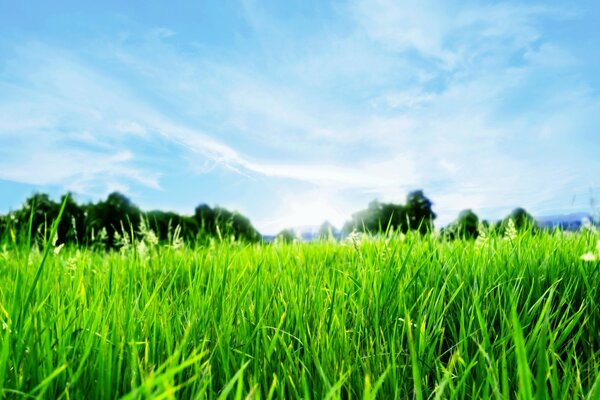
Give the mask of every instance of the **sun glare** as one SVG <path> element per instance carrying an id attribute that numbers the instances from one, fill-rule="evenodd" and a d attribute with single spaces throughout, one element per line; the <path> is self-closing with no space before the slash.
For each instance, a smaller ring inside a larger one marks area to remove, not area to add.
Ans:
<path id="1" fill-rule="evenodd" d="M 300 194 L 296 193 L 285 195 L 280 208 L 276 213 L 277 217 L 268 221 L 261 223 L 257 223 L 257 228 L 266 233 L 276 233 L 286 228 L 293 227 L 300 230 L 304 229 L 309 230 L 313 228 L 317 229 L 323 222 L 328 221 L 333 224 L 336 228 L 340 229 L 348 217 L 351 213 L 352 207 L 345 205 L 342 199 L 337 198 L 334 194 L 323 191 L 316 190 Z"/>

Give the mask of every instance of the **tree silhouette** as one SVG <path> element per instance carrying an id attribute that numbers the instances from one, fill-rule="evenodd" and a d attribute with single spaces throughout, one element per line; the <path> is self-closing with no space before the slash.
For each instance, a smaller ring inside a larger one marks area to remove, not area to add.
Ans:
<path id="1" fill-rule="evenodd" d="M 421 233 L 425 233 L 433 229 L 433 221 L 436 216 L 432 209 L 432 203 L 424 194 L 422 190 L 411 192 L 407 197 L 407 204 L 405 205 L 390 203 L 381 203 L 375 200 L 370 203 L 367 209 L 359 211 L 352 215 L 352 219 L 344 225 L 344 233 L 348 234 L 353 230 L 374 233 L 392 231 L 399 231 L 405 233 L 409 230 L 416 230 Z"/>
<path id="2" fill-rule="evenodd" d="M 530 214 L 523 208 L 520 207 L 515 209 L 506 217 L 495 225 L 500 234 L 504 234 L 508 225 L 509 220 L 512 220 L 517 231 L 524 231 L 528 230 L 534 233 L 538 231 L 538 226 L 536 221 L 531 214 Z"/>
<path id="3" fill-rule="evenodd" d="M 30 218 L 31 216 L 31 229 L 32 239 L 44 241 L 49 239 L 50 230 L 52 222 L 58 215 L 60 208 L 59 204 L 51 200 L 47 194 L 40 193 L 36 193 L 25 200 L 23 207 L 19 210 L 15 212 L 15 217 L 20 223 L 19 231 L 21 235 L 28 235 L 30 232 L 27 232 Z"/>
<path id="4" fill-rule="evenodd" d="M 153 211 L 144 213 L 124 195 L 114 191 L 105 200 L 80 206 L 69 193 L 62 197 L 60 202 L 53 201 L 45 193 L 35 193 L 25 201 L 22 207 L 8 216 L 0 216 L 0 239 L 5 239 L 9 224 L 15 231 L 15 235 L 27 238 L 30 214 L 32 218 L 32 232 L 34 238 L 42 241 L 52 239 L 48 237 L 52 223 L 57 217 L 62 203 L 65 202 L 65 209 L 57 230 L 58 242 L 85 245 L 96 243 L 101 232 L 106 232 L 106 241 L 102 241 L 107 248 L 117 248 L 116 235 L 135 236 L 143 218 L 147 225 L 156 235 L 159 241 L 166 242 L 171 241 L 175 229 L 179 226 L 178 237 L 189 243 L 216 236 L 249 242 L 259 241 L 261 236 L 252 225 L 249 219 L 237 212 L 218 207 L 212 208 L 205 204 L 198 205 L 193 216 L 183 216 L 173 212 Z"/>
<path id="5" fill-rule="evenodd" d="M 139 208 L 130 201 L 127 197 L 122 194 L 117 192 L 113 192 L 108 196 L 106 200 L 87 207 L 88 215 L 88 233 L 90 238 L 92 230 L 97 234 L 103 229 L 106 230 L 108 241 L 106 246 L 111 247 L 116 246 L 115 239 L 115 233 L 119 233 L 119 235 L 132 235 L 139 225 L 141 217 L 141 212 Z"/>
<path id="6" fill-rule="evenodd" d="M 442 230 L 443 236 L 451 240 L 460 238 L 463 239 L 472 239 L 477 238 L 478 234 L 479 218 L 472 210 L 468 209 L 460 212 L 457 220 L 444 229 Z"/>
<path id="7" fill-rule="evenodd" d="M 198 232 L 198 225 L 194 217 L 182 216 L 173 212 L 166 212 L 158 210 L 147 212 L 145 215 L 149 228 L 153 230 L 158 237 L 159 241 L 168 243 L 172 241 L 172 236 L 176 227 L 180 226 L 180 237 L 187 242 L 191 242 L 195 240 Z"/>
<path id="8" fill-rule="evenodd" d="M 293 243 L 295 239 L 296 241 L 296 236 L 295 232 L 291 229 L 284 229 L 278 233 L 275 240 L 276 242 L 287 243 Z"/>
<path id="9" fill-rule="evenodd" d="M 86 227 L 86 221 L 85 210 L 77 204 L 72 194 L 70 193 L 62 196 L 60 202 L 56 204 L 58 208 L 65 201 L 65 208 L 57 230 L 59 242 L 70 243 L 82 243 L 85 241 Z"/>
<path id="10" fill-rule="evenodd" d="M 422 234 L 429 232 L 433 230 L 433 221 L 436 217 L 436 215 L 432 210 L 432 202 L 423 194 L 425 193 L 421 190 L 410 192 L 407 197 L 406 212 L 409 223 L 409 229 L 418 231 Z"/>
<path id="11" fill-rule="evenodd" d="M 233 212 L 221 207 L 212 208 L 205 204 L 201 204 L 196 208 L 194 216 L 199 228 L 201 235 L 216 236 L 221 238 L 225 238 L 233 236 L 236 240 L 241 240 L 251 242 L 255 242 L 260 240 L 260 235 L 252 225 L 248 218 L 236 212 Z"/>
<path id="12" fill-rule="evenodd" d="M 9 220 L 9 216 L 0 215 L 0 242 L 7 237 L 8 228 Z"/>

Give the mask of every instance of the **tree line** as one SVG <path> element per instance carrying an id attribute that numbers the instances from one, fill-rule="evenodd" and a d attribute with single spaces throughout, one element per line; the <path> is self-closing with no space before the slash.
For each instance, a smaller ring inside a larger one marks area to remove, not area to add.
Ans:
<path id="1" fill-rule="evenodd" d="M 440 231 L 443 237 L 450 239 L 476 239 L 479 235 L 482 228 L 488 231 L 496 233 L 500 235 L 505 235 L 508 229 L 512 229 L 515 231 L 528 231 L 534 234 L 540 229 L 534 217 L 522 208 L 515 208 L 511 213 L 504 218 L 494 223 L 485 220 L 481 220 L 471 209 L 463 210 L 455 221 Z"/>
<path id="2" fill-rule="evenodd" d="M 405 233 L 411 230 L 424 234 L 433 230 L 436 215 L 432 209 L 432 204 L 431 200 L 427 198 L 422 190 L 418 190 L 408 194 L 406 200 L 406 204 L 382 203 L 376 200 L 372 201 L 365 210 L 362 210 L 352 215 L 352 219 L 345 224 L 342 231 L 348 233 L 352 231 L 368 232 L 370 233 L 396 231 Z"/>
<path id="3" fill-rule="evenodd" d="M 140 229 L 151 230 L 159 242 L 172 242 L 174 235 L 188 243 L 203 243 L 214 238 L 252 243 L 262 241 L 262 236 L 253 226 L 248 218 L 239 213 L 220 207 L 211 207 L 206 204 L 199 204 L 192 216 L 183 216 L 174 212 L 156 211 L 144 212 L 121 193 L 113 192 L 104 200 L 95 203 L 79 204 L 68 194 L 61 197 L 60 201 L 54 201 L 46 194 L 40 193 L 30 196 L 19 209 L 0 217 L 0 238 L 9 236 L 30 236 L 35 240 L 48 240 L 51 224 L 57 217 L 64 202 L 64 209 L 57 233 L 57 243 L 83 245 L 99 245 L 109 249 L 119 247 L 119 243 L 138 234 Z M 375 234 L 413 231 L 423 234 L 433 231 L 436 215 L 433 211 L 433 202 L 420 190 L 408 193 L 405 204 L 385 203 L 373 200 L 366 209 L 355 212 L 339 233 L 328 221 L 323 224 L 318 234 L 319 239 L 339 238 L 354 231 Z M 503 234 L 512 220 L 512 229 L 521 230 L 526 229 L 534 231 L 537 227 L 534 218 L 522 208 L 517 208 L 505 218 L 493 224 L 479 218 L 471 209 L 460 213 L 456 221 L 441 229 L 442 237 L 450 239 L 476 239 L 482 227 Z M 289 243 L 295 239 L 295 232 L 286 228 L 277 235 L 277 239 Z"/>
<path id="4" fill-rule="evenodd" d="M 372 234 L 389 234 L 393 232 L 399 232 L 405 234 L 409 231 L 413 231 L 423 234 L 434 231 L 434 221 L 437 216 L 433 210 L 433 202 L 427 198 L 422 190 L 416 190 L 407 195 L 405 204 L 380 202 L 376 200 L 369 203 L 368 207 L 353 214 L 350 220 L 345 223 L 341 231 L 337 231 L 333 225 L 325 221 L 317 233 L 317 239 L 327 239 L 343 237 L 353 232 L 358 232 Z M 470 209 L 462 211 L 456 220 L 440 230 L 441 236 L 447 240 L 464 239 L 476 239 L 481 229 L 504 235 L 512 220 L 512 228 L 517 231 L 526 230 L 535 232 L 538 228 L 534 218 L 523 208 L 516 208 L 502 220 L 492 223 L 481 219 Z M 277 234 L 277 239 L 284 242 L 291 242 L 297 238 L 293 229 L 286 229 Z"/>
<path id="5" fill-rule="evenodd" d="M 236 212 L 219 207 L 211 207 L 205 204 L 199 205 L 192 216 L 183 216 L 173 212 L 155 211 L 144 212 L 121 193 L 113 192 L 104 200 L 94 203 L 78 204 L 71 195 L 65 195 L 57 202 L 52 200 L 47 194 L 37 193 L 28 198 L 20 209 L 0 217 L 0 237 L 30 235 L 33 239 L 48 240 L 51 225 L 58 215 L 64 202 L 64 210 L 57 231 L 57 239 L 59 243 L 82 245 L 101 245 L 108 249 L 117 247 L 124 237 L 134 237 L 141 228 L 151 230 L 159 242 L 171 242 L 175 233 L 181 240 L 191 243 L 206 241 L 216 237 L 256 243 L 261 237 L 248 218 Z"/>
<path id="6" fill-rule="evenodd" d="M 355 231 L 368 233 L 397 232 L 406 233 L 411 230 L 423 234 L 433 231 L 436 216 L 432 208 L 433 202 L 426 197 L 422 189 L 408 193 L 405 204 L 387 203 L 381 203 L 375 200 L 370 203 L 367 208 L 352 215 L 352 219 L 343 226 L 342 235 Z M 473 239 L 477 238 L 482 228 L 503 235 L 511 223 L 513 229 L 518 231 L 527 230 L 534 232 L 538 229 L 535 219 L 523 208 L 516 208 L 503 219 L 493 223 L 480 219 L 472 210 L 468 209 L 461 212 L 456 220 L 439 231 L 445 239 Z"/>

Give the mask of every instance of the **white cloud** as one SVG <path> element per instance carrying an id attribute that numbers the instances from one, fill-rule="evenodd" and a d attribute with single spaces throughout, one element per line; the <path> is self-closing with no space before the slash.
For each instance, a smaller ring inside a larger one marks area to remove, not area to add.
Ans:
<path id="1" fill-rule="evenodd" d="M 115 125 L 115 130 L 126 134 L 130 134 L 142 136 L 147 136 L 148 133 L 146 129 L 140 124 L 138 122 L 126 120 L 118 120 Z"/>
<path id="2" fill-rule="evenodd" d="M 426 57 L 441 61 L 440 67 L 453 69 L 462 68 L 475 60 L 480 67 L 482 61 L 506 56 L 519 49 L 526 49 L 532 43 L 540 39 L 541 34 L 537 24 L 541 17 L 560 19 L 572 17 L 573 13 L 568 10 L 537 5 L 528 5 L 517 3 L 482 4 L 432 0 L 421 1 L 413 0 L 402 1 L 386 0 L 350 1 L 349 13 L 369 37 L 385 46 L 389 51 L 400 52 L 414 50 Z"/>
<path id="3" fill-rule="evenodd" d="M 444 2 L 437 2 L 412 0 L 401 2 L 390 0 L 375 0 L 371 1 L 352 1 L 351 12 L 357 22 L 369 36 L 382 43 L 389 49 L 396 51 L 403 51 L 415 49 L 425 55 L 441 59 L 447 62 L 452 62 L 453 55 L 444 49 L 444 39 L 450 27 L 448 25 L 452 17 L 446 16 L 448 11 Z"/>
<path id="4" fill-rule="evenodd" d="M 334 188 L 338 190 L 350 189 L 365 190 L 375 192 L 413 185 L 417 182 L 417 174 L 411 159 L 399 157 L 394 159 L 351 166 L 340 166 L 323 164 L 319 165 L 303 164 L 299 165 L 273 164 L 258 163 L 241 160 L 241 165 L 247 169 L 270 177 L 289 178 L 307 182 L 325 188 Z"/>
<path id="5" fill-rule="evenodd" d="M 96 189 L 104 187 L 104 182 L 119 182 L 123 180 L 130 181 L 159 190 L 158 174 L 140 170 L 127 165 L 134 158 L 129 151 L 119 151 L 108 153 L 93 152 L 67 148 L 57 151 L 53 143 L 42 138 L 34 143 L 22 143 L 15 147 L 7 142 L 5 149 L 10 149 L 10 153 L 4 151 L 0 160 L 0 179 L 26 183 L 36 185 L 62 185 L 65 189 L 77 192 L 86 192 L 92 188 Z"/>
<path id="6" fill-rule="evenodd" d="M 390 201 L 403 201 L 407 190 L 422 187 L 434 199 L 442 221 L 450 221 L 460 209 L 469 208 L 490 212 L 520 204 L 540 208 L 587 176 L 581 172 L 585 162 L 566 152 L 569 135 L 582 136 L 597 118 L 600 102 L 576 71 L 579 61 L 560 45 L 545 40 L 540 18 L 563 18 L 564 11 L 513 3 L 491 4 L 377 0 L 351 1 L 338 17 L 349 18 L 340 30 L 327 30 L 289 43 L 287 49 L 257 48 L 256 59 L 238 59 L 223 52 L 214 56 L 185 51 L 167 41 L 146 38 L 132 47 L 127 41 L 94 48 L 100 59 L 116 63 L 125 73 L 110 75 L 80 54 L 37 44 L 21 44 L 16 58 L 7 63 L 19 84 L 0 83 L 0 143 L 25 149 L 23 132 L 33 132 L 32 142 L 49 135 L 56 139 L 40 146 L 32 153 L 44 164 L 57 166 L 41 173 L 34 169 L 38 162 L 15 158 L 4 164 L 3 179 L 62 184 L 73 182 L 82 188 L 102 180 L 105 186 L 127 188 L 135 183 L 159 189 L 162 170 L 152 162 L 144 164 L 138 147 L 178 147 L 172 168 L 212 174 L 219 167 L 248 178 L 309 183 L 309 191 L 282 195 L 291 206 L 280 210 L 268 227 L 288 226 L 313 215 L 335 214 L 337 220 L 359 204 L 344 197 L 369 195 Z M 254 28 L 276 33 L 287 28 L 261 13 L 249 16 Z M 556 163 L 543 152 L 564 156 Z M 163 37 L 171 33 L 158 29 L 153 35 Z M 65 142 L 82 144 L 65 148 Z M 342 202 L 339 213 L 333 204 Z"/>
<path id="7" fill-rule="evenodd" d="M 63 183 L 79 174 L 75 172 L 78 168 L 84 171 L 76 180 L 78 188 L 93 177 L 97 179 L 106 172 L 100 165 L 112 165 L 108 177 L 115 174 L 158 189 L 157 172 L 152 179 L 144 179 L 144 173 L 127 166 L 134 158 L 133 153 L 120 153 L 118 158 L 101 156 L 97 153 L 61 148 L 63 139 L 77 139 L 97 147 L 108 146 L 125 135 L 143 138 L 148 138 L 150 134 L 158 135 L 206 158 L 218 165 L 243 173 L 256 173 L 272 177 L 300 180 L 322 186 L 329 185 L 340 188 L 361 188 L 372 189 L 395 186 L 400 182 L 414 183 L 414 170 L 407 160 L 392 160 L 391 165 L 400 167 L 403 172 L 400 178 L 390 176 L 384 162 L 355 167 L 321 164 L 283 164 L 249 159 L 232 148 L 198 129 L 173 121 L 134 97 L 119 83 L 109 79 L 61 52 L 61 59 L 52 58 L 53 50 L 35 45 L 35 50 L 50 58 L 45 65 L 36 65 L 31 73 L 35 72 L 34 84 L 45 84 L 54 90 L 43 94 L 44 98 L 58 100 L 49 104 L 44 100 L 35 98 L 28 108 L 42 120 L 50 115 L 76 127 L 91 125 L 90 130 L 75 134 L 52 131 L 53 140 L 46 144 L 44 155 L 39 147 L 24 145 L 34 161 L 31 165 L 24 162 L 25 156 L 18 160 L 13 157 L 12 166 L 7 164 L 4 178 L 42 184 Z M 40 163 L 54 166 L 41 175 L 33 166 Z M 8 136 L 7 144 L 29 141 L 23 137 Z M 86 123 L 78 122 L 80 114 L 92 116 Z M 8 121 L 24 118 L 24 113 L 13 114 Z M 53 125 L 45 124 L 42 128 L 52 130 L 58 128 L 58 121 Z M 286 115 L 275 114 L 286 121 Z M 7 123 L 2 132 L 11 127 Z M 26 80 L 32 77 L 26 74 Z M 62 108 L 56 107 L 57 102 Z"/>

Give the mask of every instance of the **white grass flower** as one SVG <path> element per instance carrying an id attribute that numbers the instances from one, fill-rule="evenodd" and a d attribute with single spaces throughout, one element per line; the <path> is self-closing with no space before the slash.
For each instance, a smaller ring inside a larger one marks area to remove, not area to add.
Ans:
<path id="1" fill-rule="evenodd" d="M 597 232 L 597 228 L 593 221 L 586 217 L 582 219 L 581 230 L 590 232 L 595 233 Z"/>
<path id="2" fill-rule="evenodd" d="M 107 231 L 105 227 L 102 227 L 98 234 L 98 242 L 102 242 L 101 243 L 106 241 L 108 237 Z"/>
<path id="3" fill-rule="evenodd" d="M 598 258 L 599 257 L 595 254 L 591 252 L 589 252 L 584 254 L 579 258 L 582 260 L 588 262 L 592 262 L 597 260 Z"/>
<path id="4" fill-rule="evenodd" d="M 55 247 L 53 251 L 55 255 L 58 255 L 64 246 L 64 243 L 59 244 L 61 245 Z"/>
<path id="5" fill-rule="evenodd" d="M 579 258 L 582 260 L 588 262 L 592 262 L 598 260 L 600 260 L 600 239 L 596 244 L 595 252 L 590 251 L 584 254 Z"/>
<path id="6" fill-rule="evenodd" d="M 154 246 L 158 245 L 159 241 L 157 236 L 153 230 L 151 229 L 149 230 L 148 230 L 146 234 L 145 239 L 150 245 Z"/>
<path id="7" fill-rule="evenodd" d="M 352 245 L 356 247 L 365 239 L 364 234 L 361 233 L 356 230 L 354 230 L 345 238 L 344 243 Z"/>
<path id="8" fill-rule="evenodd" d="M 138 233 L 143 236 L 147 235 L 148 229 L 146 224 L 146 220 L 143 218 L 141 218 L 139 224 L 138 229 Z"/>
<path id="9" fill-rule="evenodd" d="M 410 325 L 414 328 L 417 328 L 417 325 L 411 321 L 409 321 Z M 403 318 L 400 317 L 397 319 L 403 323 L 406 323 L 406 320 Z"/>
<path id="10" fill-rule="evenodd" d="M 506 229 L 504 235 L 504 239 L 512 241 L 513 240 L 517 237 L 517 233 L 518 233 L 514 222 L 512 218 L 511 217 L 508 221 Z"/>
<path id="11" fill-rule="evenodd" d="M 116 245 L 117 245 L 122 253 L 124 253 L 130 249 L 130 244 L 129 237 L 126 233 L 122 234 L 117 231 L 115 231 L 114 236 L 114 241 Z"/>
<path id="12" fill-rule="evenodd" d="M 2 329 L 3 331 L 7 331 L 8 334 L 12 334 L 13 332 L 13 330 L 9 328 L 9 325 L 5 322 L 3 320 L 2 325 Z"/>
<path id="13" fill-rule="evenodd" d="M 487 230 L 484 225 L 480 222 L 478 225 L 478 236 L 476 240 L 475 241 L 475 246 L 478 247 L 483 247 L 489 243 L 489 237 L 487 231 Z"/>
<path id="14" fill-rule="evenodd" d="M 181 235 L 181 226 L 177 225 L 174 231 L 171 241 L 171 247 L 174 249 L 178 249 L 182 247 L 184 243 L 182 238 Z"/>
<path id="15" fill-rule="evenodd" d="M 139 241 L 137 244 L 136 249 L 138 253 L 141 258 L 145 258 L 145 257 L 147 254 L 148 249 L 144 241 Z"/>

